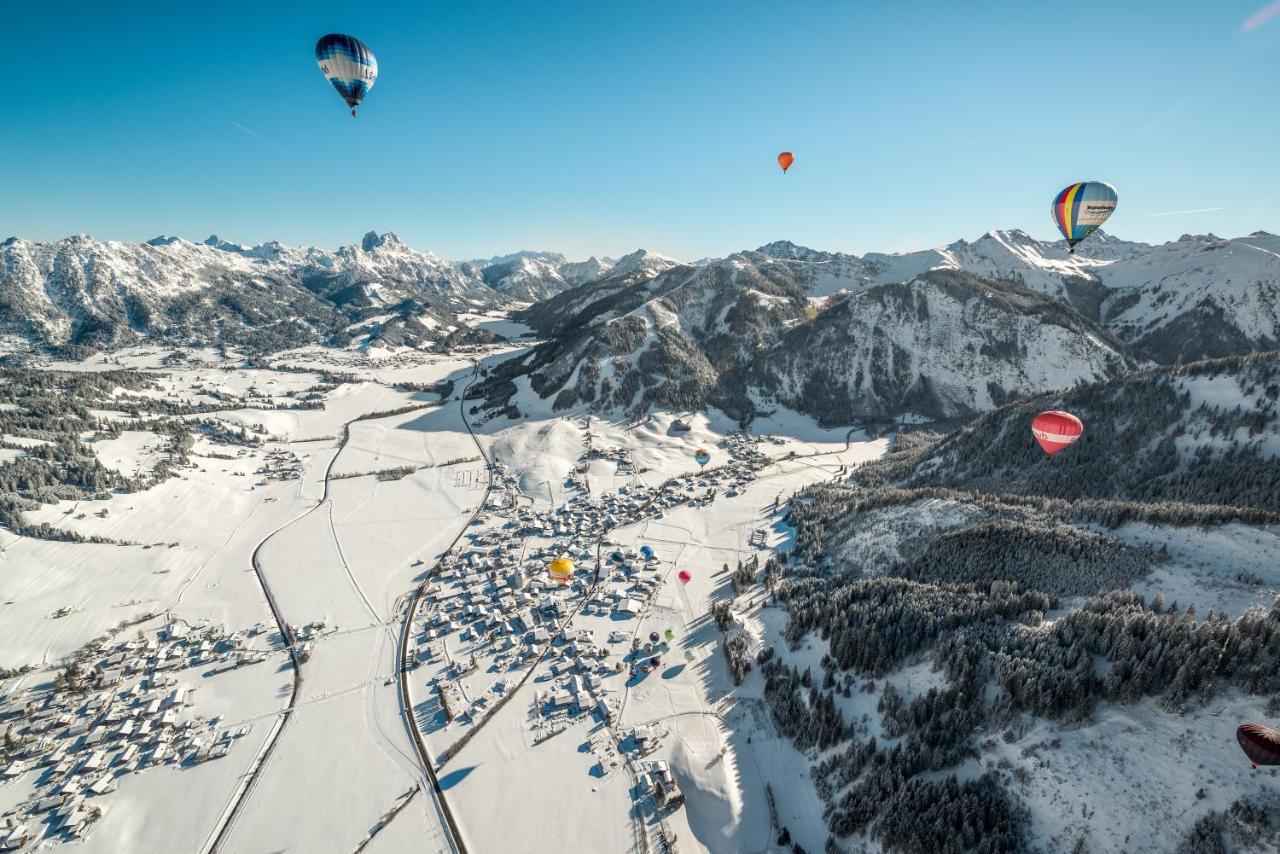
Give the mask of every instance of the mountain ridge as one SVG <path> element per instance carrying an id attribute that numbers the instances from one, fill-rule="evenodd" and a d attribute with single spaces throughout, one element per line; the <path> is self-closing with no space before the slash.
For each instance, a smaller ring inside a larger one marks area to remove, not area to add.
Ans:
<path id="1" fill-rule="evenodd" d="M 393 232 L 369 231 L 360 241 L 331 250 L 266 242 L 248 246 L 213 235 L 198 243 L 165 234 L 142 243 L 99 241 L 81 234 L 42 244 L 13 237 L 0 244 L 0 330 L 15 348 L 20 342 L 46 348 L 102 349 L 149 339 L 173 343 L 212 344 L 220 335 L 264 349 L 298 343 L 331 343 L 346 346 L 431 346 L 466 326 L 460 314 L 523 305 L 518 316 L 545 336 L 555 336 L 630 311 L 699 270 L 746 265 L 789 283 L 823 306 L 844 295 L 915 280 L 932 271 L 951 270 L 1016 285 L 1062 301 L 1122 340 L 1138 358 L 1173 364 L 1280 347 L 1280 237 L 1261 230 L 1236 238 L 1192 234 L 1158 245 L 1129 242 L 1099 230 L 1071 256 L 1062 241 L 1044 242 L 1014 228 L 917 252 L 852 254 L 815 250 L 783 239 L 725 257 L 686 264 L 645 249 L 614 259 L 567 260 L 562 253 L 526 250 L 481 261 L 453 262 L 410 248 Z M 389 316 L 394 330 L 376 319 Z"/>

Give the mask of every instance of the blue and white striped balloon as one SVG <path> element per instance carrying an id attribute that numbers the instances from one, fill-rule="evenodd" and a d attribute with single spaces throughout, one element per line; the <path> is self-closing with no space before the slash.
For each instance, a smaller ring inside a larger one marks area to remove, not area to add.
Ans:
<path id="1" fill-rule="evenodd" d="M 316 46 L 316 58 L 321 71 L 346 102 L 355 116 L 357 107 L 375 83 L 378 71 L 376 58 L 364 43 L 352 36 L 341 34 L 329 34 L 320 38 Z"/>

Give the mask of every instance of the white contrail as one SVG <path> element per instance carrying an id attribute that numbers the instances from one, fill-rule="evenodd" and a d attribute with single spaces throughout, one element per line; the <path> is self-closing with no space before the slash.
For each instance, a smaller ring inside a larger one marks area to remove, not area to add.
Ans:
<path id="1" fill-rule="evenodd" d="M 1220 211 L 1224 209 L 1220 207 L 1211 207 L 1208 208 L 1162 212 L 1143 215 L 1135 218 L 1146 218 L 1161 217 L 1202 213 L 1209 212 Z"/>
<path id="2" fill-rule="evenodd" d="M 1259 10 L 1242 24 L 1241 30 L 1247 32 L 1257 29 L 1265 24 L 1273 18 L 1280 16 L 1280 2 L 1274 2 Z"/>
<path id="3" fill-rule="evenodd" d="M 233 126 L 239 129 L 245 133 L 281 151 L 286 151 L 283 147 L 257 133 L 254 131 L 236 122 L 232 122 Z"/>

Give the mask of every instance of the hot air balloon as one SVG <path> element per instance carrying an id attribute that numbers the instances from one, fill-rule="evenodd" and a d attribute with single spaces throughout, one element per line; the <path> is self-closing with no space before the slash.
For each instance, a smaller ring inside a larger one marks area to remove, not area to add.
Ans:
<path id="1" fill-rule="evenodd" d="M 328 34 L 319 39 L 316 46 L 316 58 L 321 71 L 350 107 L 352 116 L 356 116 L 356 109 L 376 81 L 378 71 L 377 60 L 365 44 L 353 36 L 341 34 Z"/>
<path id="2" fill-rule="evenodd" d="M 685 570 L 680 570 L 678 573 L 678 578 L 682 583 L 686 584 L 692 579 L 692 575 L 689 571 Z"/>
<path id="3" fill-rule="evenodd" d="M 660 637 L 657 631 L 652 631 L 649 635 L 649 639 L 651 643 L 656 644 L 659 642 Z"/>
<path id="4" fill-rule="evenodd" d="M 1082 435 L 1084 427 L 1080 419 L 1070 413 L 1055 410 L 1042 412 L 1033 419 L 1031 427 L 1035 439 L 1050 458 L 1073 443 Z"/>
<path id="5" fill-rule="evenodd" d="M 669 641 L 674 639 L 675 635 L 674 631 L 668 627 L 664 632 L 664 637 Z"/>
<path id="6" fill-rule="evenodd" d="M 1271 766 L 1280 765 L 1280 731 L 1260 724 L 1244 724 L 1237 729 L 1237 740 L 1253 766 L 1266 765 Z"/>
<path id="7" fill-rule="evenodd" d="M 1074 247 L 1107 220 L 1114 210 L 1118 201 L 1117 193 L 1112 186 L 1103 182 L 1090 181 L 1074 183 L 1063 189 L 1055 198 L 1051 206 L 1051 215 L 1068 244 L 1070 253 L 1074 254 Z"/>
<path id="8" fill-rule="evenodd" d="M 647 545 L 640 547 L 640 555 L 647 561 L 651 561 L 654 557 L 654 551 L 650 546 Z"/>
<path id="9" fill-rule="evenodd" d="M 784 173 L 784 175 L 793 163 L 795 159 L 794 155 L 788 151 L 784 151 L 779 154 L 777 158 L 778 163 Z"/>
<path id="10" fill-rule="evenodd" d="M 700 467 L 705 467 L 709 462 L 711 458 L 710 452 L 705 449 L 700 449 L 695 452 L 694 457 L 695 461 L 699 464 Z"/>
<path id="11" fill-rule="evenodd" d="M 548 568 L 551 577 L 559 583 L 564 584 L 568 582 L 572 576 L 574 571 L 574 564 L 568 557 L 560 556 L 549 563 Z"/>
<path id="12" fill-rule="evenodd" d="M 686 650 L 684 653 L 684 657 L 687 662 L 692 662 L 694 659 L 694 653 L 690 650 Z"/>

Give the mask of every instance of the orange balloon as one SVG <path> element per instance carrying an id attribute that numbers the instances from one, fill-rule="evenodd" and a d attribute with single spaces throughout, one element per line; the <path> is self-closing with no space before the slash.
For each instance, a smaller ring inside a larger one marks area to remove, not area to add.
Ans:
<path id="1" fill-rule="evenodd" d="M 778 155 L 777 160 L 784 173 L 786 172 L 793 163 L 795 159 L 794 155 L 788 151 L 784 151 Z"/>

